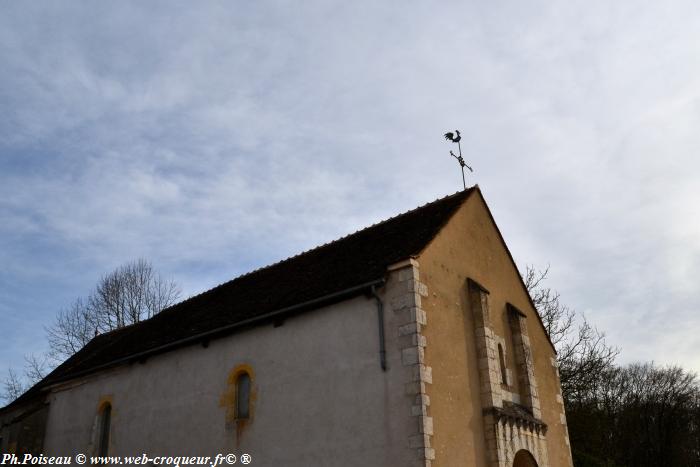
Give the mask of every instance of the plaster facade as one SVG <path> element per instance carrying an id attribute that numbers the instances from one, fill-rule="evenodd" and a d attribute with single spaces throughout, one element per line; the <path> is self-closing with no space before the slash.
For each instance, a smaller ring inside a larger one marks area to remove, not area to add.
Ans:
<path id="1" fill-rule="evenodd" d="M 413 370 L 403 366 L 398 348 L 399 332 L 387 333 L 388 367 L 403 371 L 382 371 L 378 362 L 377 308 L 371 297 L 358 298 L 290 318 L 281 326 L 261 326 L 211 342 L 207 348 L 192 346 L 154 357 L 144 362 L 122 367 L 56 388 L 50 396 L 50 407 L 44 451 L 47 455 L 71 455 L 95 452 L 95 429 L 99 405 L 108 397 L 112 405 L 110 455 L 188 455 L 213 456 L 217 453 L 249 453 L 257 466 L 352 465 L 421 465 L 417 451 L 409 447 L 408 439 L 418 432 L 416 417 L 411 416 L 410 397 L 395 397 L 404 394 L 406 384 L 413 376 Z M 242 364 L 252 369 L 253 402 L 251 418 L 243 425 L 227 416 L 229 375 Z M 403 322 L 389 315 L 387 325 L 397 329 Z"/>

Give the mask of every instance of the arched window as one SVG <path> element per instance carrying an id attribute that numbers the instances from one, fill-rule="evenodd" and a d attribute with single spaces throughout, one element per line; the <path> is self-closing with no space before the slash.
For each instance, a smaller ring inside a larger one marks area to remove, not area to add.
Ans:
<path id="1" fill-rule="evenodd" d="M 503 348 L 501 344 L 499 342 L 498 346 L 499 362 L 500 366 L 501 378 L 501 383 L 505 385 L 509 384 L 508 383 L 507 378 L 507 374 L 505 358 Z"/>
<path id="2" fill-rule="evenodd" d="M 246 372 L 241 372 L 236 379 L 236 402 L 235 419 L 248 419 L 250 416 L 250 398 L 251 380 L 250 375 Z"/>
<path id="3" fill-rule="evenodd" d="M 111 404 L 106 403 L 100 412 L 99 419 L 98 445 L 97 454 L 100 456 L 104 456 L 108 455 L 109 448 L 111 417 Z"/>

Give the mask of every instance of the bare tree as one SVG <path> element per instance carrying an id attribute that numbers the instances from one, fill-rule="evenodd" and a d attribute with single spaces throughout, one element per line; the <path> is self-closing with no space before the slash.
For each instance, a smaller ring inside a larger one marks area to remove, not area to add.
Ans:
<path id="1" fill-rule="evenodd" d="M 556 348 L 574 463 L 581 466 L 632 467 L 696 467 L 700 464 L 700 387 L 696 375 L 679 367 L 658 367 L 652 363 L 631 365 L 620 367 L 613 363 L 619 351 L 607 344 L 604 334 L 588 322 L 584 316 L 563 304 L 558 293 L 543 285 L 550 268 L 539 271 L 528 265 L 523 278 L 524 282 L 540 315 L 551 340 Z"/>
<path id="2" fill-rule="evenodd" d="M 16 399 L 25 391 L 25 387 L 21 380 L 13 369 L 9 368 L 7 376 L 3 382 L 3 389 L 0 398 L 2 398 L 5 403 L 9 403 Z"/>
<path id="3" fill-rule="evenodd" d="M 8 402 L 14 400 L 30 386 L 41 380 L 52 367 L 76 353 L 100 332 L 106 332 L 139 322 L 153 316 L 169 306 L 175 304 L 180 295 L 180 287 L 173 281 L 164 279 L 153 268 L 150 262 L 139 258 L 120 267 L 100 279 L 92 293 L 86 298 L 78 298 L 69 307 L 59 311 L 53 324 L 45 328 L 49 347 L 48 353 L 44 355 L 31 354 L 25 357 L 24 377 L 20 377 L 13 369 L 8 370 L 8 377 L 4 380 L 1 398 Z"/>
<path id="4" fill-rule="evenodd" d="M 150 262 L 143 259 L 139 259 L 121 266 L 100 279 L 92 293 L 85 299 L 77 298 L 70 307 L 59 312 L 55 322 L 47 328 L 47 332 L 51 355 L 56 361 L 60 361 L 74 354 L 99 333 L 121 328 L 151 317 L 177 301 L 180 295 L 179 286 L 173 281 L 162 278 L 153 268 Z"/>
<path id="5" fill-rule="evenodd" d="M 22 377 L 12 368 L 8 369 L 7 377 L 3 381 L 0 393 L 0 399 L 6 403 L 10 403 L 24 393 L 27 389 L 40 380 L 46 375 L 49 367 L 49 360 L 47 355 L 39 356 L 35 354 L 30 354 L 25 356 L 24 377 Z"/>
<path id="6" fill-rule="evenodd" d="M 85 299 L 79 298 L 72 303 L 70 307 L 59 311 L 55 321 L 51 326 L 45 328 L 50 349 L 49 354 L 54 361 L 58 362 L 74 354 L 90 341 L 95 335 L 97 327 L 97 321 L 96 316 L 93 311 L 86 303 Z"/>
<path id="7" fill-rule="evenodd" d="M 49 356 L 46 354 L 40 356 L 33 353 L 25 356 L 25 375 L 29 382 L 29 385 L 33 385 L 45 377 L 50 367 Z"/>
<path id="8" fill-rule="evenodd" d="M 700 385 L 695 374 L 676 366 L 660 367 L 650 363 L 637 363 L 622 367 L 611 367 L 600 373 L 597 381 L 576 395 L 567 408 L 567 416 L 576 465 L 605 465 L 643 467 L 695 467 L 700 465 L 700 430 L 698 415 L 700 408 Z M 588 463 L 583 462 L 584 457 L 588 459 Z"/>
<path id="9" fill-rule="evenodd" d="M 102 278 L 89 298 L 87 306 L 99 332 L 105 332 L 132 324 L 151 317 L 176 302 L 180 294 L 180 288 L 172 281 L 166 280 L 156 273 L 150 263 L 142 258 L 138 260 L 124 265 Z"/>
<path id="10" fill-rule="evenodd" d="M 562 391 L 565 398 L 588 387 L 600 377 L 601 372 L 610 367 L 620 351 L 606 343 L 605 334 L 590 324 L 582 314 L 578 314 L 560 301 L 560 294 L 543 284 L 549 272 L 549 267 L 539 271 L 527 265 L 523 280 L 541 317 L 548 334 L 557 351 L 557 358 L 559 366 Z"/>
<path id="11" fill-rule="evenodd" d="M 536 271 L 534 267 L 527 265 L 523 279 L 527 289 L 537 310 L 541 317 L 548 335 L 553 344 L 558 348 L 568 337 L 573 331 L 575 324 L 576 313 L 568 307 L 561 303 L 559 293 L 551 289 L 542 286 L 542 282 L 546 279 L 549 272 L 549 266 L 542 270 Z"/>

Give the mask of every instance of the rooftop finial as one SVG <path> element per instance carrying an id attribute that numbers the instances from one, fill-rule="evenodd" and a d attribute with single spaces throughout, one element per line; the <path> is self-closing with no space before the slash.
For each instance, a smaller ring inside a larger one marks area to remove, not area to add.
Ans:
<path id="1" fill-rule="evenodd" d="M 462 172 L 463 184 L 465 190 L 466 188 L 466 184 L 464 172 L 465 166 L 471 173 L 473 170 L 470 166 L 466 164 L 462 156 L 461 149 L 460 140 L 461 142 L 461 136 L 459 131 L 455 129 L 454 133 L 450 132 L 445 133 L 444 136 L 446 140 L 451 141 L 458 144 L 459 156 L 455 155 L 450 149 L 450 155 L 454 157 L 459 162 Z"/>

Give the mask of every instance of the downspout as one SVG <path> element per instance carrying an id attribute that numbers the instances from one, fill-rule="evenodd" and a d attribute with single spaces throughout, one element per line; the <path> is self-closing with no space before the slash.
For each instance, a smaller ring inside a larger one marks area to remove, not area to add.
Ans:
<path id="1" fill-rule="evenodd" d="M 378 328 L 379 334 L 379 342 L 380 364 L 382 371 L 387 371 L 386 357 L 385 336 L 384 313 L 384 305 L 380 297 L 377 293 L 376 289 L 376 285 L 371 285 L 370 291 L 371 295 L 375 298 L 377 305 Z"/>

